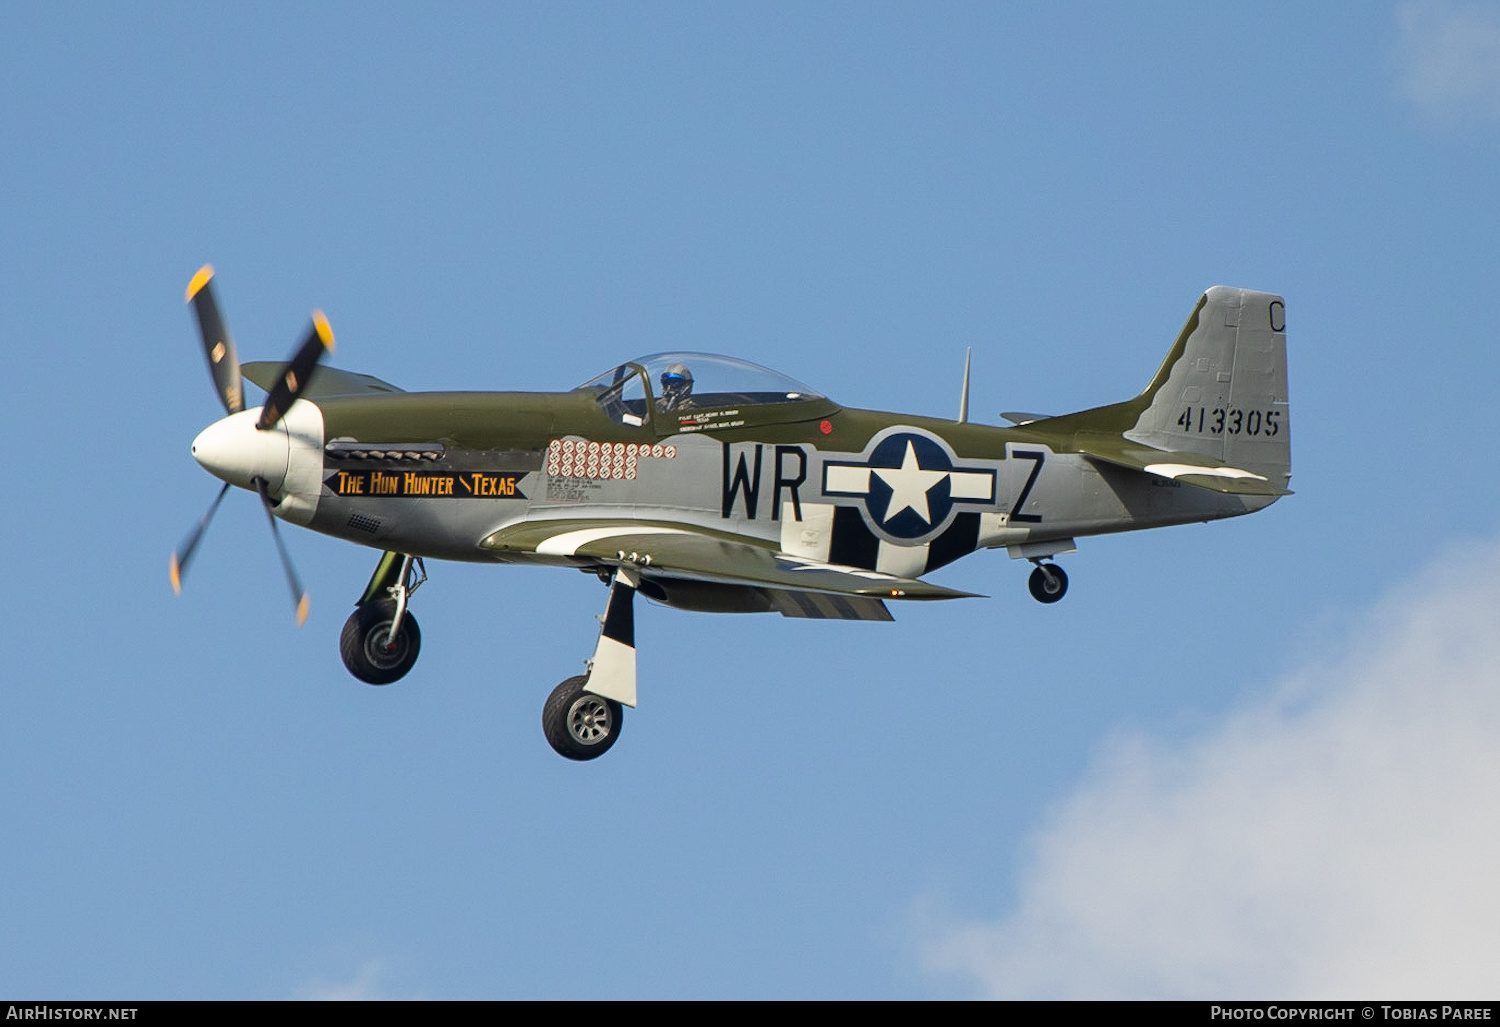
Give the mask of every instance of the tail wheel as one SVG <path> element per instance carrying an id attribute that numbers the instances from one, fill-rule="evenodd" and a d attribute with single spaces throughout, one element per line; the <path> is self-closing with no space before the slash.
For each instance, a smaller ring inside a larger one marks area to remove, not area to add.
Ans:
<path id="1" fill-rule="evenodd" d="M 542 718 L 543 730 L 548 742 L 558 754 L 576 761 L 592 760 L 606 753 L 619 737 L 623 719 L 623 708 L 619 702 L 583 691 L 588 679 L 583 675 L 565 680 L 555 688 L 545 703 Z"/>
<path id="2" fill-rule="evenodd" d="M 1055 603 L 1064 597 L 1068 588 L 1068 577 L 1060 566 L 1050 563 L 1037 565 L 1031 574 L 1028 583 L 1029 590 L 1034 599 L 1045 604 Z"/>
<path id="3" fill-rule="evenodd" d="M 353 676 L 371 685 L 384 685 L 399 680 L 412 668 L 419 654 L 421 640 L 419 626 L 409 610 L 402 619 L 400 627 L 393 639 L 390 629 L 395 616 L 395 601 L 385 600 L 359 605 L 347 620 L 341 632 L 340 653 L 346 667 Z"/>

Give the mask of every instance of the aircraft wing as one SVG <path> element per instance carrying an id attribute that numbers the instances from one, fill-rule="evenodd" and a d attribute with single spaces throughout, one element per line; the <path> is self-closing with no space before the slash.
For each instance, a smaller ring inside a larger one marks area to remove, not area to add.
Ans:
<path id="1" fill-rule="evenodd" d="M 1261 476 L 1196 453 L 1160 450 L 1134 443 L 1119 436 L 1079 437 L 1075 442 L 1077 449 L 1092 460 L 1147 473 L 1222 493 L 1240 495 L 1283 496 L 1293 493 Z"/>
<path id="2" fill-rule="evenodd" d="M 404 390 L 372 376 L 346 371 L 325 365 L 317 365 L 299 398 L 313 400 L 338 396 L 385 395 L 400 393 Z M 282 364 L 271 362 L 251 362 L 240 365 L 243 376 L 264 390 L 270 392 L 283 368 Z"/>
<path id="3" fill-rule="evenodd" d="M 879 599 L 944 599 L 976 597 L 969 593 L 926 582 L 853 567 L 829 564 L 792 556 L 750 542 L 681 525 L 662 525 L 628 521 L 604 523 L 575 520 L 527 522 L 496 532 L 481 543 L 484 548 L 500 551 L 530 551 L 544 555 L 584 558 L 605 565 L 633 564 L 646 578 L 657 576 L 776 590 Z M 802 616 L 818 616 L 809 610 Z"/>

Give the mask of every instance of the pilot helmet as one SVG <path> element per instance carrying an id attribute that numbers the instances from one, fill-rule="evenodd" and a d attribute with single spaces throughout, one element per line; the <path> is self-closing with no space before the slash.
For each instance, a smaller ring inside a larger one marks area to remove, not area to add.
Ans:
<path id="1" fill-rule="evenodd" d="M 690 394 L 693 386 L 693 377 L 691 372 L 684 363 L 672 363 L 661 373 L 661 381 L 663 398 L 669 401 L 676 401 L 686 397 Z"/>

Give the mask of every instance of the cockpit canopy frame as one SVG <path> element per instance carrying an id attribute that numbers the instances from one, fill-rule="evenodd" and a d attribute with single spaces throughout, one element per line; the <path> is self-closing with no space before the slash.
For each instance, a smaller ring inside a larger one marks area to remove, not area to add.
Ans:
<path id="1" fill-rule="evenodd" d="M 742 359 L 700 352 L 677 351 L 652 354 L 623 363 L 579 386 L 576 391 L 592 391 L 603 410 L 614 422 L 635 427 L 652 424 L 658 434 L 801 420 L 822 416 L 836 407 L 822 395 L 786 375 Z M 661 387 L 664 374 L 677 378 L 677 386 L 668 392 Z M 683 368 L 691 385 L 684 395 L 681 382 Z"/>

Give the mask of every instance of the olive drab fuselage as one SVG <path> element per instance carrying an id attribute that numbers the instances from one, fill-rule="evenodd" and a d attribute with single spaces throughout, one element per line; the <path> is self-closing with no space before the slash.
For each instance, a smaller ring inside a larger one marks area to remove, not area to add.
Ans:
<path id="1" fill-rule="evenodd" d="M 292 363 L 243 365 L 243 375 L 269 391 L 266 409 L 244 409 L 230 343 L 204 271 L 190 285 L 216 386 L 228 413 L 194 441 L 194 457 L 226 483 L 259 492 L 271 515 L 383 553 L 340 643 L 353 674 L 379 684 L 407 673 L 420 641 L 406 601 L 425 578 L 424 559 L 570 566 L 593 572 L 612 587 L 589 673 L 558 685 L 544 712 L 544 733 L 560 753 L 576 760 L 597 757 L 618 737 L 623 705 L 636 705 L 633 595 L 688 609 L 822 619 L 890 620 L 888 601 L 959 598 L 969 595 L 926 579 L 931 572 L 978 549 L 999 548 L 1037 565 L 1028 584 L 1043 603 L 1062 598 L 1068 578 L 1050 558 L 1074 551 L 1079 537 L 1230 517 L 1259 510 L 1289 492 L 1290 438 L 1283 300 L 1271 294 L 1216 287 L 1204 293 L 1150 384 L 1131 400 L 1060 416 L 1010 415 L 1007 427 L 968 422 L 966 389 L 959 421 L 846 407 L 776 372 L 729 357 L 671 352 L 630 361 L 569 392 L 407 393 L 378 379 L 317 364 L 333 337 L 322 315 Z M 207 522 L 181 551 L 184 568 Z M 301 590 L 283 550 L 294 594 Z"/>

